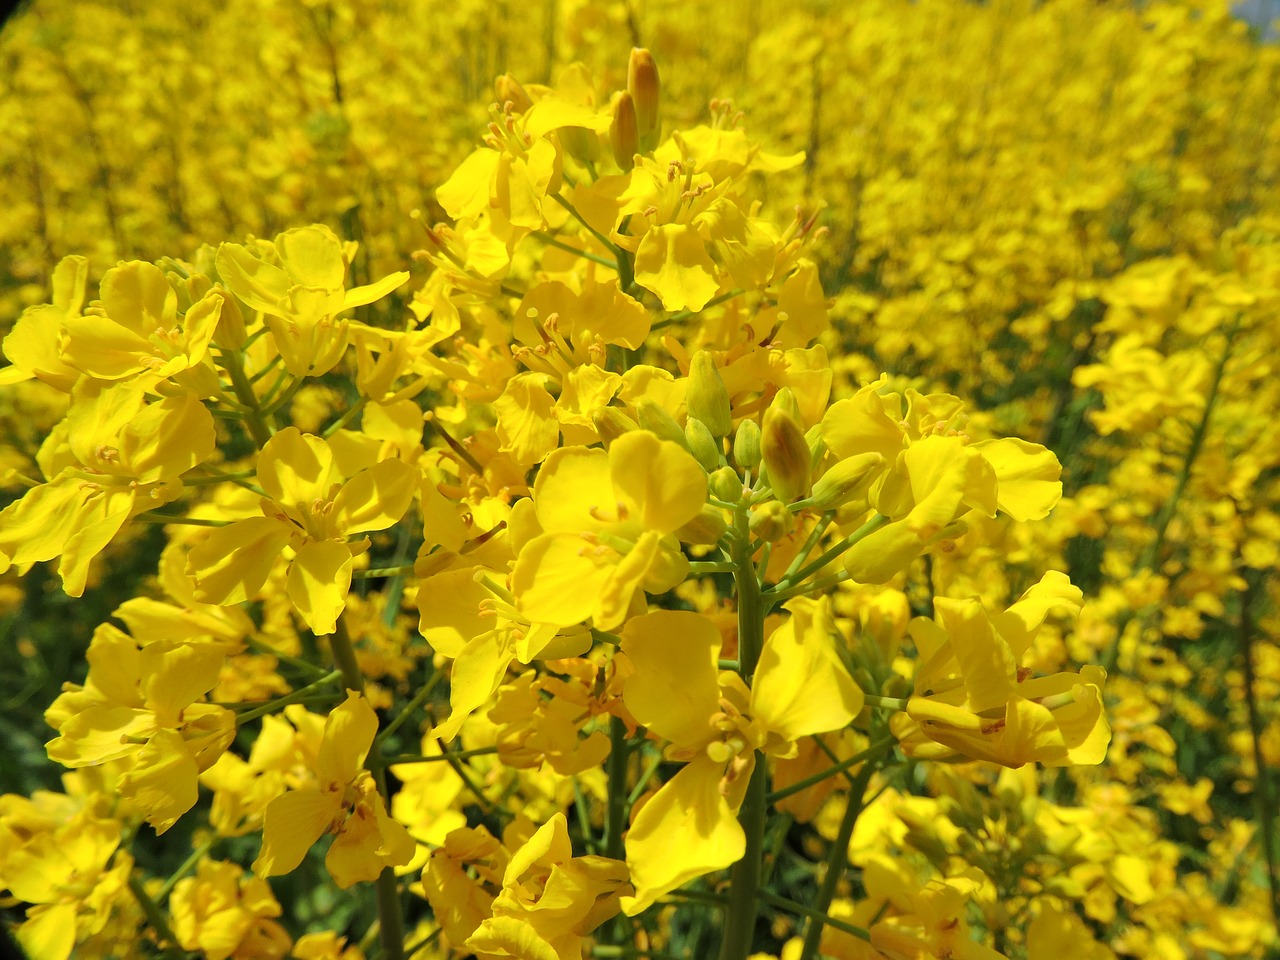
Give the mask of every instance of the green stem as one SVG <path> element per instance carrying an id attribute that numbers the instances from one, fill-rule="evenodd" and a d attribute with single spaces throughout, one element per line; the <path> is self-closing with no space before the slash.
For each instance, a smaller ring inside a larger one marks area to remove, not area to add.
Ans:
<path id="1" fill-rule="evenodd" d="M 1242 594 L 1238 641 L 1243 662 L 1243 675 L 1256 773 L 1255 797 L 1259 824 L 1259 838 L 1267 873 L 1273 919 L 1280 928 L 1280 855 L 1276 843 L 1276 809 L 1272 796 L 1270 769 L 1262 752 L 1263 720 L 1257 704 L 1255 672 L 1253 662 L 1253 604 L 1262 584 L 1260 573 L 1245 571 L 1246 587 Z"/>
<path id="2" fill-rule="evenodd" d="M 826 530 L 834 520 L 836 515 L 836 511 L 827 511 L 815 523 L 805 543 L 786 570 L 780 582 L 785 583 L 793 582 L 804 561 L 816 547 Z"/>
<path id="3" fill-rule="evenodd" d="M 343 677 L 342 671 L 336 669 L 310 684 L 281 697 L 237 715 L 235 720 L 237 727 L 257 719 L 262 716 L 276 712 L 284 706 L 306 699 L 320 688 L 329 684 Z"/>
<path id="4" fill-rule="evenodd" d="M 165 957 L 181 957 L 185 955 L 179 947 L 177 939 L 173 932 L 166 915 L 159 907 L 155 900 L 146 892 L 143 882 L 136 874 L 131 873 L 128 879 L 128 886 L 141 908 L 149 924 L 165 946 L 160 947 Z"/>
<path id="5" fill-rule="evenodd" d="M 896 740 L 891 736 L 873 744 L 861 752 L 822 771 L 768 794 L 766 800 L 771 805 L 807 789 L 831 777 L 842 773 L 854 766 L 872 758 L 894 744 Z M 826 745 L 819 739 L 820 746 Z"/>
<path id="6" fill-rule="evenodd" d="M 440 762 L 455 762 L 480 756 L 497 754 L 499 749 L 495 746 L 490 746 L 459 751 L 447 751 L 434 755 L 406 754 L 386 756 L 382 758 L 381 762 L 386 765 Z"/>
<path id="7" fill-rule="evenodd" d="M 234 351 L 224 351 L 220 355 L 223 367 L 230 377 L 234 391 L 240 403 L 245 409 L 244 422 L 256 444 L 261 448 L 270 440 L 272 433 L 264 418 L 256 395 L 245 373 L 240 353 Z"/>
<path id="8" fill-rule="evenodd" d="M 690 572 L 694 574 L 725 573 L 730 573 L 736 571 L 736 565 L 731 561 L 691 561 L 689 565 Z"/>
<path id="9" fill-rule="evenodd" d="M 747 838 L 744 855 L 733 867 L 730 877 L 729 902 L 722 925 L 723 937 L 719 956 L 721 960 L 746 960 L 752 952 L 759 900 L 768 898 L 767 892 L 760 889 L 764 837 L 767 809 L 767 763 L 763 753 L 757 751 L 753 770 L 739 815 L 739 821 Z"/>
<path id="10" fill-rule="evenodd" d="M 549 245 L 573 254 L 595 263 L 611 268 L 616 268 L 616 262 L 564 242 L 543 231 L 534 231 L 532 235 Z"/>
<path id="11" fill-rule="evenodd" d="M 435 672 L 428 681 L 424 684 L 410 701 L 390 723 L 379 732 L 374 741 L 380 745 L 385 743 L 386 739 L 393 735 L 408 718 L 425 703 L 441 680 L 443 676 L 443 672 Z"/>
<path id="12" fill-rule="evenodd" d="M 841 931 L 869 943 L 871 939 L 869 931 L 832 917 L 818 910 L 772 894 L 765 892 L 760 895 L 765 902 L 786 912 L 819 920 L 824 925 Z"/>
<path id="13" fill-rule="evenodd" d="M 229 525 L 232 521 L 195 518 L 167 515 L 156 512 L 144 512 L 135 515 L 132 520 L 141 522 L 208 527 L 221 527 Z"/>
<path id="14" fill-rule="evenodd" d="M 190 856 L 170 875 L 158 891 L 154 899 L 157 903 L 162 902 L 167 898 L 176 884 L 194 868 L 201 858 L 207 854 L 218 838 L 211 836 L 194 849 Z"/>
<path id="15" fill-rule="evenodd" d="M 323 430 L 322 437 L 328 439 L 345 427 L 363 410 L 368 401 L 367 397 L 362 396 L 353 404 L 335 421 Z"/>
<path id="16" fill-rule="evenodd" d="M 362 579 L 385 578 L 412 574 L 414 569 L 413 563 L 404 565 L 353 571 L 352 579 Z"/>
<path id="17" fill-rule="evenodd" d="M 908 701 L 903 698 L 884 697 L 868 694 L 864 696 L 865 704 L 872 706 L 890 709 L 897 711 L 905 711 Z"/>
<path id="18" fill-rule="evenodd" d="M 379 923 L 379 935 L 385 960 L 404 960 L 404 927 L 397 879 L 391 867 L 384 867 L 375 884 Z M 347 689 L 364 693 L 364 680 L 344 617 L 339 616 L 334 632 L 330 637 L 330 647 L 334 662 Z M 366 757 L 365 765 L 372 775 L 385 806 L 390 810 L 390 798 L 387 787 L 384 761 L 381 754 L 380 745 L 375 738 Z"/>
<path id="19" fill-rule="evenodd" d="M 616 258 L 622 257 L 625 252 L 592 226 L 577 210 L 568 200 L 558 194 L 553 194 L 551 198 L 562 207 L 594 237 Z"/>
<path id="20" fill-rule="evenodd" d="M 605 837 L 605 857 L 616 860 L 623 860 L 625 856 L 623 834 L 625 829 L 628 793 L 627 782 L 630 754 L 625 723 L 616 716 L 610 716 L 611 749 L 607 762 L 608 792 Z"/>
<path id="21" fill-rule="evenodd" d="M 794 584 L 799 583 L 826 566 L 864 538 L 889 522 L 889 518 L 880 514 L 876 514 L 855 531 L 836 543 L 813 562 L 809 563 L 793 574 L 788 574 L 768 592 L 771 596 L 783 593 Z"/>
<path id="22" fill-rule="evenodd" d="M 866 788 L 877 766 L 869 760 L 858 773 L 849 794 L 846 809 L 828 854 L 826 869 L 814 906 L 815 913 L 810 915 L 799 960 L 816 960 L 823 928 L 829 918 L 827 914 L 841 878 L 847 865 L 849 843 L 858 817 L 862 811 Z"/>

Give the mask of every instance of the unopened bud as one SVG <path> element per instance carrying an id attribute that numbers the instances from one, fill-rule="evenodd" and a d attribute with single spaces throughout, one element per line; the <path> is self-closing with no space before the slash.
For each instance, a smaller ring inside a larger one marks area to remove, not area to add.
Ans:
<path id="1" fill-rule="evenodd" d="M 725 466 L 712 473 L 710 477 L 709 487 L 712 494 L 720 501 L 731 504 L 738 504 L 744 495 L 744 486 L 741 478 L 732 467 Z"/>
<path id="2" fill-rule="evenodd" d="M 759 425 L 753 420 L 744 420 L 737 428 L 734 439 L 733 451 L 735 463 L 742 469 L 753 469 L 760 464 L 762 455 L 761 450 L 761 431 Z"/>
<path id="3" fill-rule="evenodd" d="M 217 325 L 215 328 L 213 338 L 216 344 L 224 351 L 240 351 L 245 343 L 247 336 L 244 317 L 237 299 L 222 286 L 211 288 L 216 292 L 222 294 L 223 301 Z"/>
<path id="4" fill-rule="evenodd" d="M 661 439 L 674 441 L 686 450 L 690 450 L 684 431 L 668 411 L 659 404 L 648 398 L 642 398 L 636 404 L 640 427 L 653 433 Z"/>
<path id="5" fill-rule="evenodd" d="M 840 460 L 829 469 L 814 483 L 811 494 L 815 508 L 822 510 L 834 509 L 864 494 L 885 463 L 884 457 L 880 453 L 868 452 Z"/>
<path id="6" fill-rule="evenodd" d="M 685 435 L 688 446 L 693 455 L 704 469 L 711 471 L 718 469 L 721 464 L 721 453 L 719 445 L 705 424 L 694 416 L 690 416 L 686 421 L 685 430 Z"/>
<path id="7" fill-rule="evenodd" d="M 633 98 L 641 149 L 648 150 L 655 146 L 659 133 L 660 81 L 655 61 L 649 50 L 642 48 L 632 48 L 628 71 L 628 91 Z"/>
<path id="8" fill-rule="evenodd" d="M 769 500 L 753 509 L 749 523 L 750 532 L 756 537 L 771 542 L 777 541 L 792 531 L 795 526 L 795 517 L 783 504 L 775 500 Z"/>
<path id="9" fill-rule="evenodd" d="M 804 421 L 795 392 L 789 387 L 782 387 L 775 395 L 770 403 L 770 408 L 783 410 L 800 426 Z"/>
<path id="10" fill-rule="evenodd" d="M 717 543 L 727 530 L 727 524 L 723 509 L 707 504 L 702 509 L 699 515 L 676 531 L 677 538 L 685 543 L 701 545 L 712 545 Z"/>
<path id="11" fill-rule="evenodd" d="M 615 160 L 619 168 L 625 172 L 633 168 L 635 155 L 639 149 L 639 136 L 634 102 L 630 93 L 624 91 L 619 96 L 615 105 L 614 116 L 610 131 L 611 144 Z"/>
<path id="12" fill-rule="evenodd" d="M 604 407 L 592 413 L 592 422 L 606 447 L 626 433 L 639 429 L 639 425 L 620 409 L 616 407 Z"/>
<path id="13" fill-rule="evenodd" d="M 508 72 L 498 77 L 495 82 L 496 93 L 499 104 L 512 103 L 513 113 L 524 114 L 532 105 L 532 101 L 520 83 Z"/>
<path id="14" fill-rule="evenodd" d="M 761 450 L 771 486 L 777 499 L 785 504 L 807 495 L 810 489 L 812 466 L 810 451 L 803 432 L 797 420 L 780 405 L 773 404 L 765 414 L 761 438 Z"/>
<path id="15" fill-rule="evenodd" d="M 691 360 L 686 399 L 689 414 L 705 423 L 712 436 L 723 437 L 730 432 L 732 425 L 730 398 L 722 377 L 709 350 L 698 350 Z"/>

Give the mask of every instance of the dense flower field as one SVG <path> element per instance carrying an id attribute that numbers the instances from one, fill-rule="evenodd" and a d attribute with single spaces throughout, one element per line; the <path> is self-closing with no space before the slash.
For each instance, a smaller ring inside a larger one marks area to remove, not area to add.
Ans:
<path id="1" fill-rule="evenodd" d="M 691 0 L 390 0 L 236 0 L 212 5 L 37 0 L 0 34 L 0 321 L 6 365 L 0 368 L 0 923 L 32 958 L 665 960 L 1023 960 L 1280 957 L 1280 585 L 1280 54 L 1215 2 Z"/>

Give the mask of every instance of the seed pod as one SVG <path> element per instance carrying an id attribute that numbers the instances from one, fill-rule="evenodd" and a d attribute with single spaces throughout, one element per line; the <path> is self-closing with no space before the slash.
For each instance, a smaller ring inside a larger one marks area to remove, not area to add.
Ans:
<path id="1" fill-rule="evenodd" d="M 754 469 L 761 463 L 761 431 L 759 425 L 753 420 L 744 420 L 738 427 L 735 433 L 733 449 L 735 463 L 742 469 Z"/>
<path id="2" fill-rule="evenodd" d="M 732 425 L 730 398 L 722 377 L 709 351 L 699 350 L 692 356 L 686 398 L 689 414 L 703 421 L 713 437 L 724 437 L 730 432 Z"/>
<path id="3" fill-rule="evenodd" d="M 635 155 L 639 149 L 639 135 L 637 129 L 637 120 L 634 102 L 630 93 L 624 91 L 619 96 L 615 105 L 614 116 L 610 131 L 610 139 L 615 160 L 619 168 L 625 172 L 633 168 Z"/>
<path id="4" fill-rule="evenodd" d="M 686 421 L 685 430 L 685 436 L 690 450 L 705 470 L 712 471 L 718 469 L 722 461 L 720 446 L 703 421 L 691 415 Z"/>
<path id="5" fill-rule="evenodd" d="M 765 414 L 761 440 L 762 457 L 768 472 L 768 479 L 778 500 L 786 504 L 806 496 L 810 490 L 812 466 L 810 450 L 802 429 L 796 419 L 782 406 L 775 404 Z"/>

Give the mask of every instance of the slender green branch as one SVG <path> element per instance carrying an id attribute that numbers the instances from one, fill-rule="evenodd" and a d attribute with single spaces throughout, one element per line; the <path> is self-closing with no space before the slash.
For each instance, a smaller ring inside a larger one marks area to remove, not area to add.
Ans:
<path id="1" fill-rule="evenodd" d="M 265 715 L 277 712 L 283 707 L 309 698 L 319 689 L 330 684 L 344 676 L 341 670 L 334 670 L 315 681 L 288 694 L 246 711 L 237 715 L 235 721 L 237 726 L 251 722 Z"/>
<path id="2" fill-rule="evenodd" d="M 794 584 L 799 583 L 826 566 L 856 544 L 884 525 L 889 522 L 889 518 L 877 513 L 855 531 L 836 543 L 819 557 L 791 575 L 786 576 L 768 592 L 772 598 L 785 592 Z"/>
<path id="3" fill-rule="evenodd" d="M 828 854 L 826 869 L 814 906 L 815 913 L 810 915 L 803 942 L 800 960 L 816 960 L 823 928 L 829 918 L 827 914 L 847 864 L 849 844 L 855 824 L 862 810 L 866 789 L 877 765 L 869 760 L 858 773 L 849 794 L 845 811 Z"/>
<path id="4" fill-rule="evenodd" d="M 362 579 L 387 578 L 405 575 L 413 573 L 414 567 L 413 563 L 395 566 L 379 568 L 372 568 L 364 570 L 357 570 L 352 573 L 352 578 L 357 580 Z"/>
<path id="5" fill-rule="evenodd" d="M 661 752 L 654 754 L 627 798 L 627 806 L 634 806 L 661 764 L 663 760 Z"/>
<path id="6" fill-rule="evenodd" d="M 151 511 L 137 514 L 132 517 L 133 521 L 164 524 L 184 525 L 206 527 L 222 527 L 228 525 L 234 521 L 195 518 L 167 515 L 157 512 Z"/>
<path id="7" fill-rule="evenodd" d="M 828 511 L 815 521 L 814 526 L 804 544 L 784 573 L 780 583 L 794 583 L 797 574 L 803 565 L 805 560 L 816 547 L 824 533 L 836 517 L 836 511 Z"/>
<path id="8" fill-rule="evenodd" d="M 1280 852 L 1277 848 L 1276 827 L 1277 813 L 1272 788 L 1272 774 L 1262 750 L 1264 723 L 1257 703 L 1255 670 L 1253 662 L 1254 606 L 1256 595 L 1261 591 L 1261 576 L 1258 572 L 1245 571 L 1246 586 L 1241 598 L 1240 620 L 1237 637 L 1243 664 L 1243 674 L 1253 753 L 1256 769 L 1255 797 L 1259 827 L 1259 838 L 1267 873 L 1273 920 L 1280 927 Z"/>
<path id="9" fill-rule="evenodd" d="M 592 829 L 586 797 L 581 788 L 581 784 L 579 778 L 574 778 L 574 803 L 575 811 L 583 841 L 589 852 L 597 852 L 599 846 Z"/>
<path id="10" fill-rule="evenodd" d="M 272 432 L 263 416 L 258 399 L 245 373 L 240 352 L 228 350 L 220 353 L 221 364 L 231 380 L 232 386 L 238 400 L 245 409 L 244 420 L 246 426 L 258 447 L 263 447 L 272 436 Z"/>
<path id="11" fill-rule="evenodd" d="M 549 245 L 576 255 L 582 258 L 610 268 L 616 268 L 616 263 L 614 261 L 564 242 L 550 234 L 543 231 L 533 231 L 533 236 Z"/>
<path id="12" fill-rule="evenodd" d="M 739 815 L 746 840 L 744 856 L 732 867 L 730 882 L 730 901 L 723 921 L 720 960 L 745 960 L 751 954 L 760 899 L 767 893 L 760 889 L 763 847 L 767 810 L 767 762 L 763 754 L 757 751 L 751 777 Z"/>
<path id="13" fill-rule="evenodd" d="M 435 672 L 391 722 L 380 731 L 375 739 L 375 743 L 382 744 L 398 730 L 416 710 L 420 709 L 431 695 L 443 676 L 443 672 Z"/>
<path id="14" fill-rule="evenodd" d="M 625 252 L 591 225 L 579 212 L 574 205 L 559 194 L 554 194 L 550 197 L 562 207 L 590 233 L 599 242 L 616 258 L 624 254 Z"/>
<path id="15" fill-rule="evenodd" d="M 896 742 L 895 738 L 888 737 L 872 744 L 861 752 L 818 773 L 767 794 L 767 802 L 772 805 L 795 794 L 799 793 L 833 776 L 844 773 L 852 767 L 874 758 Z M 818 737 L 818 742 L 823 747 L 827 746 Z M 856 783 L 856 778 L 851 782 Z"/>
<path id="16" fill-rule="evenodd" d="M 284 663 L 314 675 L 322 675 L 326 673 L 324 668 L 310 662 L 284 653 L 264 642 L 252 637 L 247 637 L 244 642 L 253 652 L 261 655 L 274 657 L 278 662 Z"/>
<path id="17" fill-rule="evenodd" d="M 691 561 L 689 565 L 690 572 L 694 574 L 725 573 L 731 573 L 736 569 L 736 565 L 731 561 Z"/>
<path id="18" fill-rule="evenodd" d="M 607 815 L 605 835 L 605 856 L 617 860 L 624 859 L 623 833 L 626 826 L 627 803 L 628 793 L 627 784 L 630 756 L 630 747 L 627 740 L 626 724 L 616 716 L 610 716 L 610 734 L 611 748 L 607 763 Z"/>
<path id="19" fill-rule="evenodd" d="M 163 902 L 169 895 L 178 882 L 195 868 L 201 858 L 207 854 L 217 840 L 216 835 L 210 835 L 194 849 L 187 859 L 168 877 L 157 893 L 154 899 L 158 903 Z"/>
<path id="20" fill-rule="evenodd" d="M 338 419 L 324 429 L 322 436 L 326 439 L 330 438 L 340 430 L 344 428 L 357 417 L 368 403 L 368 397 L 361 396 L 356 402 L 346 409 Z"/>
<path id="21" fill-rule="evenodd" d="M 904 711 L 907 706 L 907 700 L 903 698 L 884 697 L 867 694 L 864 698 L 866 704 L 875 707 L 880 707 L 897 711 Z"/>
<path id="22" fill-rule="evenodd" d="M 460 751 L 444 751 L 436 755 L 405 754 L 386 756 L 380 760 L 386 766 L 402 764 L 428 763 L 437 762 L 449 762 L 453 763 L 478 756 L 493 755 L 499 752 L 497 746 L 490 746 Z"/>
<path id="23" fill-rule="evenodd" d="M 161 950 L 166 957 L 180 957 L 185 956 L 169 923 L 167 915 L 160 908 L 156 902 L 146 891 L 143 881 L 136 873 L 129 873 L 128 886 L 140 906 L 147 921 L 162 942 Z"/>
<path id="24" fill-rule="evenodd" d="M 870 942 L 870 934 L 867 930 L 837 919 L 815 909 L 775 895 L 767 892 L 761 892 L 761 900 L 786 912 L 813 919 L 820 920 L 823 925 L 842 931 L 866 942 Z"/>

